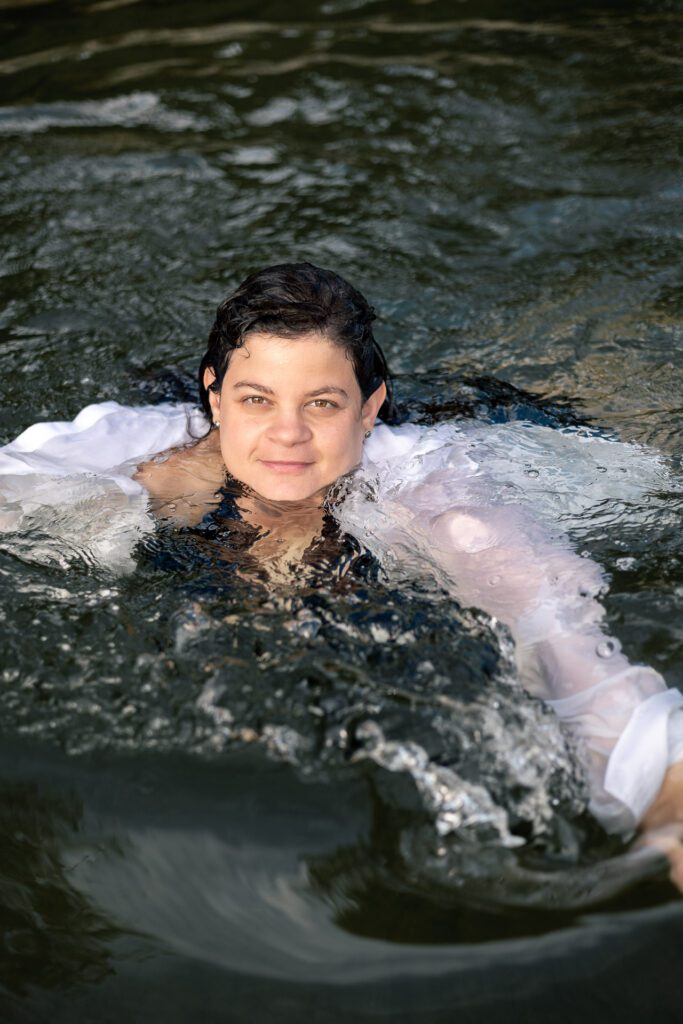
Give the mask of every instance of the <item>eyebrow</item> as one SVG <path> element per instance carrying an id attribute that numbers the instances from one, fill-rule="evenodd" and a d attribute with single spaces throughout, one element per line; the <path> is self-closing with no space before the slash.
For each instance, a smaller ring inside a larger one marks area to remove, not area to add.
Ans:
<path id="1" fill-rule="evenodd" d="M 306 397 L 317 397 L 324 394 L 337 394 L 348 399 L 348 394 L 344 389 L 334 386 L 324 386 L 306 393 Z M 265 394 L 271 395 L 275 393 L 273 389 L 258 383 L 244 380 L 236 382 L 233 386 L 234 389 L 243 388 L 249 388 Z"/>
<path id="2" fill-rule="evenodd" d="M 258 383 L 247 381 L 238 381 L 233 386 L 234 389 L 243 388 L 250 388 L 266 394 L 274 394 L 274 390 Z"/>
<path id="3" fill-rule="evenodd" d="M 325 386 L 312 391 L 308 392 L 306 397 L 316 397 L 325 394 L 337 394 L 345 398 L 348 398 L 348 394 L 344 389 L 334 386 Z"/>

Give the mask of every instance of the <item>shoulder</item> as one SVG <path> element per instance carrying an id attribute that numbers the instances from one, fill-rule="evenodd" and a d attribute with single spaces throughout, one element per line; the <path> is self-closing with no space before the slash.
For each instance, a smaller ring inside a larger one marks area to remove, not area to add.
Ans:
<path id="1" fill-rule="evenodd" d="M 491 547 L 496 543 L 497 537 L 494 526 L 491 522 L 491 515 L 485 515 L 481 510 L 452 508 L 434 517 L 430 525 L 432 538 L 442 545 L 468 553 L 475 553 Z"/>
<path id="2" fill-rule="evenodd" d="M 459 423 L 447 422 L 430 426 L 407 423 L 395 427 L 379 422 L 374 428 L 371 436 L 364 444 L 364 458 L 371 463 L 380 463 L 398 458 L 402 459 L 425 455 L 446 445 L 453 446 L 462 440 L 462 429 Z"/>
<path id="3" fill-rule="evenodd" d="M 196 509 L 199 519 L 224 482 L 225 468 L 220 451 L 217 433 L 213 431 L 198 441 L 170 449 L 139 465 L 133 478 L 143 485 L 153 499 L 153 510 L 161 515 L 170 514 L 172 518 L 188 521 L 197 519 L 194 513 L 188 518 L 188 509 Z"/>

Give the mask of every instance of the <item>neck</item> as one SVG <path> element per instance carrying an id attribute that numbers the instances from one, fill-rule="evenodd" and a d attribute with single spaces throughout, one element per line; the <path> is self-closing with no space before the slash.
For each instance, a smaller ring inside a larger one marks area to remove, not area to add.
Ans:
<path id="1" fill-rule="evenodd" d="M 258 531 L 259 536 L 251 548 L 251 552 L 265 568 L 278 577 L 291 576 L 291 567 L 301 562 L 302 555 L 321 532 L 324 518 L 323 500 L 324 494 L 316 495 L 303 501 L 289 502 L 267 500 L 253 492 L 245 491 L 237 498 L 236 503 L 243 519 Z"/>

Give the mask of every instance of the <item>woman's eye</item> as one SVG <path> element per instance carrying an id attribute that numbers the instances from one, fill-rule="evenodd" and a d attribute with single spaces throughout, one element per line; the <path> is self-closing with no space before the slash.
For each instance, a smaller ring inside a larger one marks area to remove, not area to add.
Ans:
<path id="1" fill-rule="evenodd" d="M 257 395 L 251 395 L 243 398 L 242 400 L 243 404 L 256 405 L 262 405 L 267 404 L 267 400 L 263 396 Z"/>

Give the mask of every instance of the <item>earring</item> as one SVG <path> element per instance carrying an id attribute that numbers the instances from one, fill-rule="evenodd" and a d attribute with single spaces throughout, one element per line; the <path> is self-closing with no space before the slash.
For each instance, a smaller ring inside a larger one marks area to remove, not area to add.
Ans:
<path id="1" fill-rule="evenodd" d="M 367 439 L 371 436 L 372 431 L 369 430 L 365 432 L 364 438 Z"/>
<path id="2" fill-rule="evenodd" d="M 213 425 L 217 428 L 220 427 L 220 420 L 215 420 Z"/>

